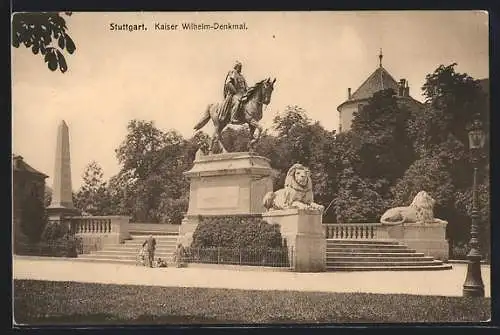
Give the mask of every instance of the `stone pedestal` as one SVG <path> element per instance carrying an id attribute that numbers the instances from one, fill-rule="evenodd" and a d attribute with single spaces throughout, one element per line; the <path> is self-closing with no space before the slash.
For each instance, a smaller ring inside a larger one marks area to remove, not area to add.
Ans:
<path id="1" fill-rule="evenodd" d="M 262 199 L 267 192 L 272 191 L 272 183 L 270 161 L 266 158 L 246 152 L 236 152 L 202 156 L 196 158 L 192 169 L 184 173 L 190 181 L 189 205 L 187 213 L 180 227 L 179 240 L 186 244 L 199 222 L 199 216 L 236 215 L 249 216 L 262 214 L 265 210 L 262 204 Z"/>
<path id="2" fill-rule="evenodd" d="M 64 220 L 74 216 L 78 216 L 81 214 L 79 210 L 75 208 L 70 208 L 59 206 L 55 207 L 51 206 L 46 208 L 49 223 L 50 222 L 60 222 L 64 221 Z"/>
<path id="3" fill-rule="evenodd" d="M 291 209 L 286 210 L 268 211 L 262 215 L 264 220 L 271 224 L 279 224 L 281 228 L 281 232 L 286 241 L 292 257 L 292 263 L 294 271 L 299 272 L 321 272 L 326 270 L 326 240 L 322 223 L 322 213 L 318 211 Z"/>
<path id="4" fill-rule="evenodd" d="M 391 239 L 397 240 L 405 244 L 409 247 L 430 256 L 443 261 L 447 261 L 449 256 L 449 247 L 448 242 L 446 239 L 446 230 L 447 222 L 441 222 L 437 223 L 426 224 L 416 223 L 404 223 L 403 225 L 391 226 L 381 226 L 385 232 L 384 237 Z"/>

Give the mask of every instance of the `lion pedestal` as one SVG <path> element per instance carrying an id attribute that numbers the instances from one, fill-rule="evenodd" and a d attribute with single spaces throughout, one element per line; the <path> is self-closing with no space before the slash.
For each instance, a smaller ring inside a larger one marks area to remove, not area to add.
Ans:
<path id="1" fill-rule="evenodd" d="M 446 238 L 446 230 L 447 222 L 441 220 L 438 222 L 430 223 L 415 222 L 411 222 L 393 226 L 383 226 L 385 229 L 385 238 L 396 240 L 405 244 L 418 252 L 423 252 L 425 255 L 430 256 L 443 261 L 447 261 L 449 256 L 449 244 Z"/>
<path id="2" fill-rule="evenodd" d="M 268 211 L 262 215 L 264 220 L 271 224 L 279 224 L 282 236 L 286 239 L 290 254 L 294 271 L 301 272 L 320 272 L 326 270 L 326 240 L 322 223 L 322 214 L 324 210 L 323 206 L 314 202 L 314 198 L 312 190 L 312 181 L 310 175 L 310 170 L 301 164 L 294 164 L 288 171 L 283 188 L 276 191 L 267 193 L 263 199 L 263 204 Z"/>
<path id="3" fill-rule="evenodd" d="M 382 238 L 394 239 L 402 242 L 411 248 L 443 261 L 447 261 L 449 256 L 449 246 L 446 237 L 446 230 L 447 222 L 434 217 L 434 213 L 433 209 L 436 202 L 426 191 L 420 191 L 414 198 L 412 202 L 409 206 L 390 208 L 383 214 L 380 221 L 382 225 L 378 230 L 378 235 Z"/>
<path id="4" fill-rule="evenodd" d="M 326 271 L 326 240 L 322 223 L 322 211 L 315 209 L 300 209 L 290 208 L 292 209 L 272 210 L 263 214 L 263 219 L 271 224 L 279 224 L 282 236 L 286 239 L 293 270 L 297 272 L 321 272 Z"/>
<path id="5" fill-rule="evenodd" d="M 199 222 L 199 216 L 222 215 L 248 216 L 259 215 L 265 211 L 262 200 L 265 194 L 272 190 L 271 168 L 269 159 L 246 152 L 234 152 L 211 155 L 200 155 L 196 157 L 192 169 L 184 173 L 190 181 L 190 189 L 188 211 L 180 227 L 179 240 L 186 246 L 190 245 L 191 237 Z"/>

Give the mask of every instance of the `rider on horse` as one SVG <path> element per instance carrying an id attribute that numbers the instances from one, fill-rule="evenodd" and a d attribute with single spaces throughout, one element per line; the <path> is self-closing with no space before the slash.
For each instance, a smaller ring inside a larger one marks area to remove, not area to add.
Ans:
<path id="1" fill-rule="evenodd" d="M 222 119 L 226 118 L 229 108 L 231 112 L 231 116 L 230 123 L 239 123 L 239 111 L 242 99 L 243 99 L 246 92 L 247 92 L 248 88 L 246 81 L 243 75 L 241 74 L 242 66 L 241 62 L 237 61 L 236 62 L 232 70 L 227 74 L 224 86 L 224 101 L 222 113 Z"/>

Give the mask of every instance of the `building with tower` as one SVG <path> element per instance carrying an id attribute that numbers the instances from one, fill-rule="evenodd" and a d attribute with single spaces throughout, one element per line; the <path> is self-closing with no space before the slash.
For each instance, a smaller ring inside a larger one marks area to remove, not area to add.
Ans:
<path id="1" fill-rule="evenodd" d="M 393 77 L 382 65 L 383 55 L 381 49 L 379 56 L 379 65 L 377 69 L 360 85 L 358 89 L 353 92 L 348 87 L 347 100 L 340 104 L 337 108 L 339 115 L 339 122 L 338 131 L 339 133 L 347 131 L 350 129 L 354 113 L 367 104 L 369 100 L 376 92 L 392 88 L 396 93 L 398 100 L 412 109 L 417 108 L 423 108 L 423 104 L 410 96 L 410 88 L 407 80 L 403 78 L 398 81 L 396 81 Z"/>

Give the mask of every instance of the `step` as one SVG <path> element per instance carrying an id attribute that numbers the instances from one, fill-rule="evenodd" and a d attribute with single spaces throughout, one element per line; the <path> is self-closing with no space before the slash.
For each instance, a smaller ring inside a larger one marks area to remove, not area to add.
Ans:
<path id="1" fill-rule="evenodd" d="M 339 244 L 366 244 L 385 245 L 401 245 L 401 243 L 397 241 L 392 240 L 364 239 L 334 239 L 331 238 L 327 239 L 327 244 L 334 244 L 332 243 Z"/>
<path id="2" fill-rule="evenodd" d="M 142 230 L 138 231 L 133 230 L 129 230 L 129 233 L 130 235 L 135 237 L 140 236 L 146 236 L 152 235 L 155 237 L 178 236 L 179 234 L 179 232 L 159 231 L 154 230 L 146 231 Z"/>
<path id="3" fill-rule="evenodd" d="M 156 247 L 166 246 L 170 247 L 174 247 L 178 244 L 174 242 L 176 241 L 163 241 L 156 243 Z M 142 243 L 132 243 L 124 242 L 126 243 L 119 244 L 115 244 L 116 246 L 120 246 L 134 248 L 138 248 L 142 247 Z"/>
<path id="4" fill-rule="evenodd" d="M 176 235 L 153 235 L 153 237 L 156 241 L 156 242 L 160 241 L 169 240 L 177 241 L 178 236 Z M 127 242 L 134 241 L 139 241 L 144 242 L 147 238 L 148 240 L 149 235 L 143 235 L 145 236 L 139 235 L 131 235 L 131 239 L 127 240 Z"/>
<path id="5" fill-rule="evenodd" d="M 329 247 L 344 248 L 375 248 L 373 249 L 380 248 L 387 248 L 392 249 L 390 248 L 399 249 L 404 249 L 408 247 L 406 245 L 396 244 L 381 244 L 359 243 L 327 243 L 327 248 Z"/>
<path id="6" fill-rule="evenodd" d="M 133 253 L 137 253 L 140 251 L 141 247 L 117 247 L 113 247 L 109 246 L 111 247 L 106 247 L 100 250 L 105 251 L 125 252 Z M 156 248 L 156 252 L 174 250 L 176 249 L 175 246 L 161 246 Z"/>
<path id="7" fill-rule="evenodd" d="M 171 238 L 169 239 L 158 239 L 156 240 L 156 244 L 169 243 L 177 244 L 177 238 Z M 133 245 L 142 244 L 144 243 L 144 240 L 126 240 L 125 239 L 124 244 L 129 244 Z"/>
<path id="8" fill-rule="evenodd" d="M 401 262 L 432 261 L 435 259 L 429 256 L 413 257 L 391 257 L 381 256 L 375 257 L 353 256 L 340 256 L 342 257 L 334 256 L 334 257 L 327 255 L 327 263 L 350 262 Z"/>
<path id="9" fill-rule="evenodd" d="M 87 258 L 83 258 L 79 257 L 75 259 L 76 261 L 87 262 L 107 263 L 116 264 L 120 264 L 137 265 L 137 260 L 117 259 L 95 258 L 91 258 L 85 257 Z"/>
<path id="10" fill-rule="evenodd" d="M 413 253 L 417 251 L 415 249 L 403 248 L 358 248 L 351 248 L 331 247 L 327 247 L 326 249 L 327 253 L 332 252 L 340 252 L 347 253 L 345 252 L 360 253 Z"/>
<path id="11" fill-rule="evenodd" d="M 381 266 L 417 266 L 428 265 L 430 266 L 435 265 L 439 265 L 444 264 L 440 261 L 432 260 L 424 260 L 420 261 L 416 260 L 412 261 L 394 261 L 343 261 L 327 262 L 327 266 L 333 266 L 337 267 L 348 266 L 366 267 Z"/>
<path id="12" fill-rule="evenodd" d="M 358 256 L 363 257 L 422 257 L 426 255 L 422 253 L 413 252 L 415 253 L 407 252 L 331 252 L 327 251 L 327 257 L 354 257 Z"/>
<path id="13" fill-rule="evenodd" d="M 137 251 L 131 251 L 115 250 L 111 250 L 103 249 L 90 254 L 99 254 L 118 255 L 132 255 L 136 256 L 140 253 Z M 174 249 L 162 249 L 164 250 L 159 250 L 155 251 L 155 255 L 158 254 L 171 254 L 176 250 Z"/>
<path id="14" fill-rule="evenodd" d="M 106 259 L 123 260 L 127 260 L 134 261 L 138 260 L 137 255 L 119 255 L 99 254 L 86 254 L 82 255 L 79 255 L 78 258 L 81 259 Z M 173 255 L 169 254 L 155 254 L 155 259 L 161 258 L 164 259 L 171 259 Z"/>
<path id="15" fill-rule="evenodd" d="M 436 270 L 447 270 L 452 269 L 452 266 L 448 264 L 442 264 L 438 265 L 413 266 L 328 266 L 326 271 L 423 271 L 427 270 L 431 271 Z"/>

